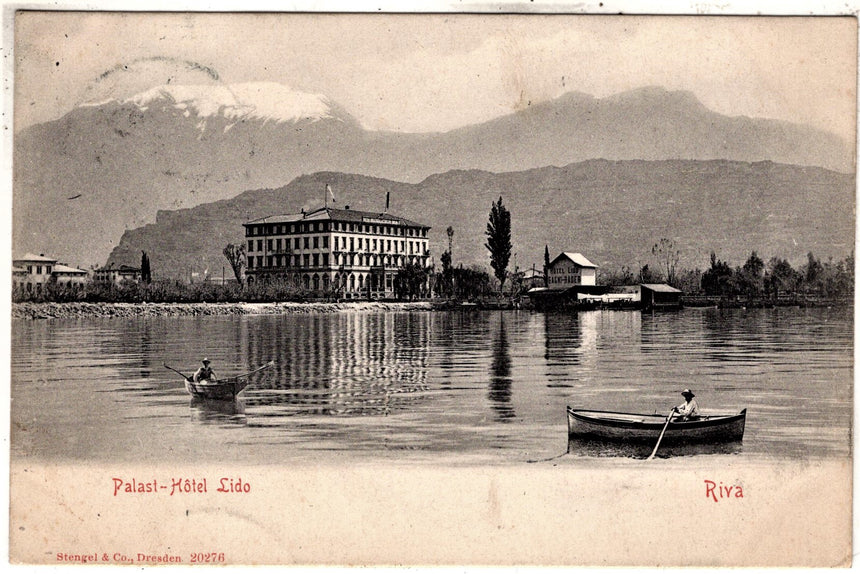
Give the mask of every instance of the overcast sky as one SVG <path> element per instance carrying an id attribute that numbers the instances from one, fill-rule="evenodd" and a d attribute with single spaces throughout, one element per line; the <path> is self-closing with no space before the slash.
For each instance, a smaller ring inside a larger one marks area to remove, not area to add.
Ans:
<path id="1" fill-rule="evenodd" d="M 510 113 L 526 103 L 546 100 L 574 90 L 600 97 L 649 84 L 692 91 L 707 107 L 724 114 L 774 118 L 808 124 L 854 139 L 857 68 L 855 20 L 848 18 L 798 18 L 512 15 L 132 14 L 36 12 L 20 15 L 16 23 L 15 129 L 57 118 L 79 103 L 128 96 L 163 83 L 233 83 L 264 80 L 282 83 L 302 91 L 323 94 L 341 105 L 368 129 L 408 131 L 443 131 Z"/>

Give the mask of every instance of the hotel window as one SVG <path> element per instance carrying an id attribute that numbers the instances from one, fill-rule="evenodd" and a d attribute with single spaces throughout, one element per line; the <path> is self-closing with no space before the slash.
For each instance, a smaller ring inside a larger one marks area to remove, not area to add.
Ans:
<path id="1" fill-rule="evenodd" d="M 263 261 L 263 257 L 261 256 L 257 256 L 256 259 L 256 267 L 262 267 Z"/>
<path id="2" fill-rule="evenodd" d="M 303 246 L 305 249 L 309 249 L 310 247 L 310 238 L 306 236 L 306 237 L 303 238 Z"/>
<path id="3" fill-rule="evenodd" d="M 36 269 L 36 274 L 42 274 L 42 268 L 41 266 L 37 266 Z"/>
<path id="4" fill-rule="evenodd" d="M 274 241 L 271 239 L 269 239 L 267 243 L 268 249 L 270 251 L 272 251 L 274 248 Z"/>
<path id="5" fill-rule="evenodd" d="M 295 228 L 296 228 L 295 224 L 291 224 L 290 227 L 290 233 L 295 233 Z"/>
<path id="6" fill-rule="evenodd" d="M 305 268 L 309 267 L 310 265 L 310 256 L 309 254 L 305 254 L 303 257 L 303 264 Z"/>
<path id="7" fill-rule="evenodd" d="M 358 238 L 357 244 L 358 250 L 361 250 L 362 248 L 363 242 L 362 238 Z"/>
<path id="8" fill-rule="evenodd" d="M 47 274 L 51 274 L 52 268 L 50 265 L 46 267 L 46 272 Z"/>
<path id="9" fill-rule="evenodd" d="M 324 267 L 327 267 L 329 264 L 329 257 L 328 253 L 323 253 L 322 256 L 322 263 Z"/>
<path id="10" fill-rule="evenodd" d="M 257 251 L 263 251 L 263 241 L 261 240 L 257 240 Z"/>
<path id="11" fill-rule="evenodd" d="M 249 252 L 252 251 L 253 251 L 253 240 L 250 240 L 249 239 L 247 248 Z"/>
<path id="12" fill-rule="evenodd" d="M 300 246 L 300 238 L 296 237 L 294 240 L 294 249 L 298 250 Z"/>
<path id="13" fill-rule="evenodd" d="M 282 249 L 282 241 L 280 238 L 276 240 L 276 247 L 277 251 L 281 251 Z"/>
<path id="14" fill-rule="evenodd" d="M 319 248 L 319 236 L 314 236 L 313 239 L 313 248 Z"/>
<path id="15" fill-rule="evenodd" d="M 322 244 L 323 248 L 328 248 L 329 246 L 329 237 L 327 236 L 323 236 L 322 240 Z"/>
<path id="16" fill-rule="evenodd" d="M 318 267 L 319 265 L 319 255 L 315 253 L 314 255 L 313 253 L 313 267 Z"/>
<path id="17" fill-rule="evenodd" d="M 350 251 L 354 251 L 354 239 L 352 238 L 350 238 L 350 245 L 349 249 Z"/>

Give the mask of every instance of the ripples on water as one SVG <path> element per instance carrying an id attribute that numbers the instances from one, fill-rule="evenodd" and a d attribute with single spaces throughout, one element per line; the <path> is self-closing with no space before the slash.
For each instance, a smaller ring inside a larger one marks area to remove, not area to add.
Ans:
<path id="1" fill-rule="evenodd" d="M 666 413 L 684 387 L 694 388 L 703 411 L 749 411 L 744 443 L 716 453 L 769 458 L 849 455 L 853 366 L 853 324 L 850 310 L 794 309 L 756 310 L 695 309 L 657 315 L 612 311 L 578 313 L 478 312 L 363 313 L 33 321 L 13 321 L 12 447 L 14 455 L 62 459 L 151 460 L 245 460 L 251 462 L 315 461 L 402 457 L 447 463 L 518 463 L 568 452 L 567 459 L 585 456 L 641 456 L 625 448 L 567 443 L 565 406 L 618 411 Z M 163 362 L 189 374 L 206 354 L 221 377 L 248 371 L 274 359 L 276 366 L 255 379 L 236 403 L 196 401 L 187 396 L 181 378 L 163 367 Z M 689 450 L 663 452 L 664 457 L 702 453 Z"/>

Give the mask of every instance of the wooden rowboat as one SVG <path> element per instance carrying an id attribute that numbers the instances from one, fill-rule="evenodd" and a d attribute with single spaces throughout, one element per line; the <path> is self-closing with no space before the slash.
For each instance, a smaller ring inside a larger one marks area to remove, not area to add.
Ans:
<path id="1" fill-rule="evenodd" d="M 194 382 L 191 377 L 185 377 L 184 380 L 186 389 L 191 395 L 202 399 L 213 400 L 234 400 L 250 383 L 250 376 L 272 366 L 274 362 L 270 362 L 265 365 L 250 372 L 224 379 L 219 379 L 215 381 L 205 381 Z"/>
<path id="2" fill-rule="evenodd" d="M 656 443 L 666 423 L 666 416 L 655 414 L 638 414 L 574 409 L 567 406 L 569 436 L 611 441 Z M 713 443 L 741 441 L 744 433 L 746 408 L 738 413 L 706 415 L 694 420 L 673 422 L 669 422 L 661 442 L 669 444 Z"/>
<path id="3" fill-rule="evenodd" d="M 233 381 L 217 381 L 213 382 L 207 381 L 194 382 L 186 378 L 185 383 L 186 390 L 192 395 L 203 399 L 214 400 L 232 400 L 247 387 L 250 382 L 248 379 L 240 379 Z"/>

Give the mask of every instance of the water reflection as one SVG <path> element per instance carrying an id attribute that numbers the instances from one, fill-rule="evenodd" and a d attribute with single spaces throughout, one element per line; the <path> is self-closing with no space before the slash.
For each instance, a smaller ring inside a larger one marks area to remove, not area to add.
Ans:
<path id="1" fill-rule="evenodd" d="M 266 414 L 283 413 L 285 408 L 290 414 L 340 415 L 385 415 L 404 409 L 409 403 L 422 399 L 418 393 L 427 389 L 426 376 L 431 314 L 346 313 L 337 315 L 279 316 L 261 318 L 264 324 L 246 332 L 246 356 L 253 362 L 275 361 L 275 366 L 245 390 L 247 405 L 257 407 L 273 407 Z"/>
<path id="2" fill-rule="evenodd" d="M 240 398 L 233 400 L 212 400 L 195 397 L 190 400 L 191 420 L 205 424 L 226 425 L 247 425 L 247 420 L 245 413 L 245 401 Z"/>
<path id="3" fill-rule="evenodd" d="M 500 422 L 507 422 L 516 416 L 511 401 L 511 386 L 512 382 L 511 371 L 511 358 L 504 316 L 503 314 L 499 316 L 499 324 L 492 345 L 492 359 L 490 371 L 490 381 L 488 397 L 491 401 L 491 405 L 496 414 L 496 420 Z"/>
<path id="4" fill-rule="evenodd" d="M 611 442 L 571 437 L 568 441 L 568 454 L 576 456 L 593 457 L 616 457 L 646 459 L 653 453 L 654 445 L 638 443 Z M 656 455 L 657 458 L 667 458 L 714 454 L 740 454 L 743 449 L 742 441 L 727 442 L 710 444 L 687 444 L 661 445 Z"/>

